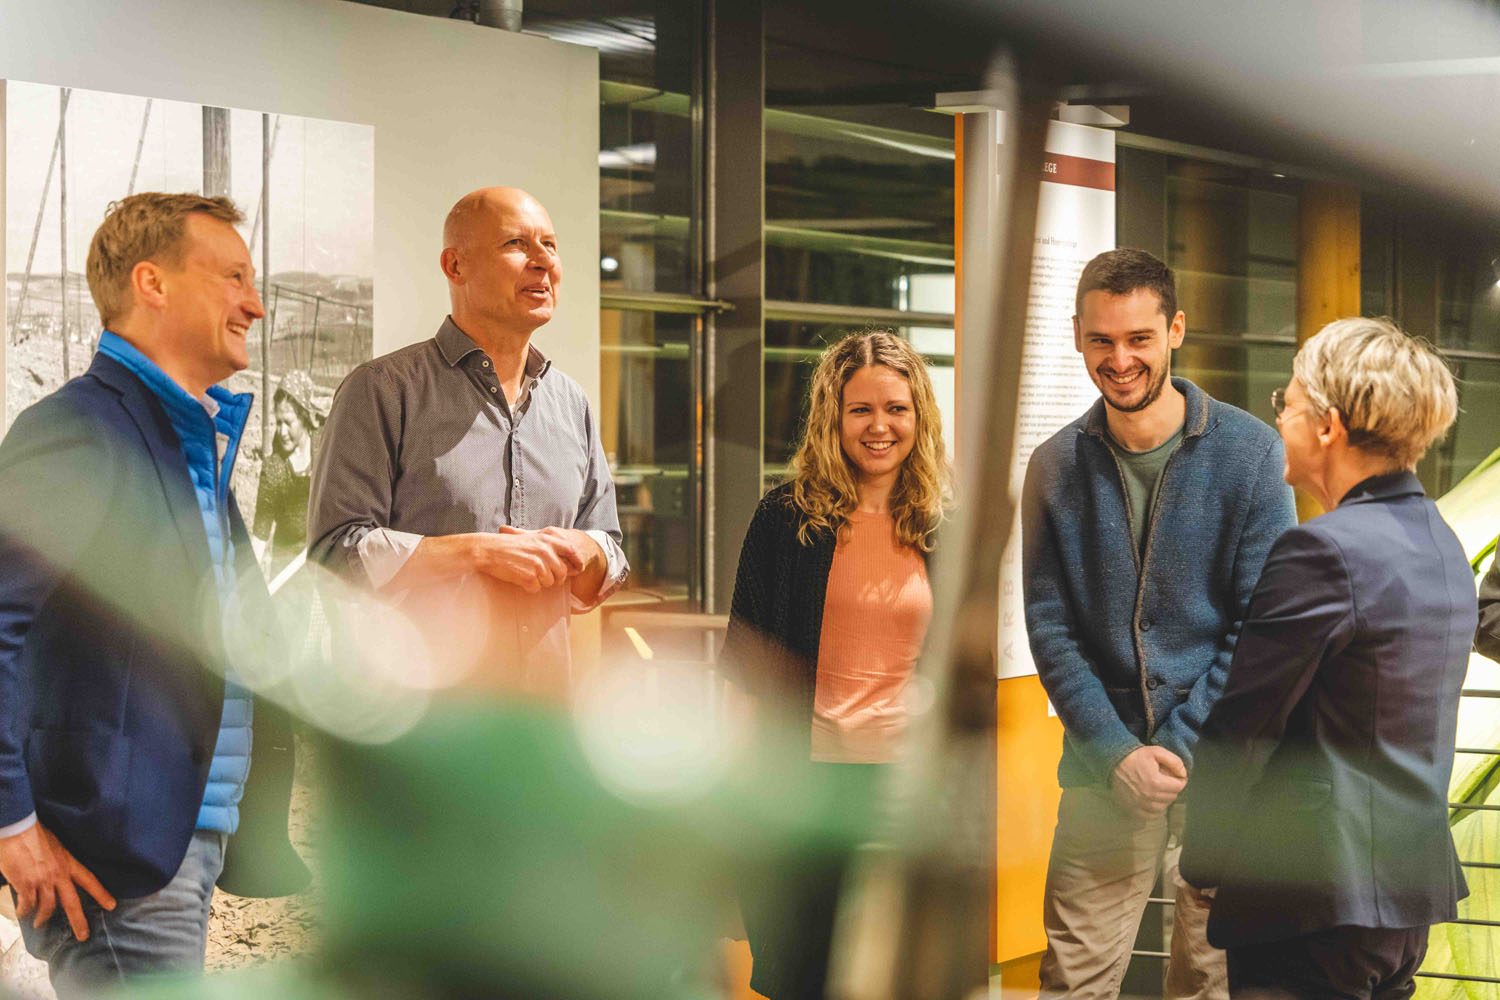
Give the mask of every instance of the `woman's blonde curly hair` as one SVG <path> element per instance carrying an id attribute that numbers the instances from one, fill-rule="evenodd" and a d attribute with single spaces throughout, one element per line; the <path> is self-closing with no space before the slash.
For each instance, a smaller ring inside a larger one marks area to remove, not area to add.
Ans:
<path id="1" fill-rule="evenodd" d="M 852 376 L 862 368 L 879 365 L 890 369 L 906 379 L 913 399 L 916 433 L 913 448 L 903 463 L 889 501 L 898 542 L 931 552 L 932 536 L 945 514 L 951 474 L 942 435 L 942 419 L 923 358 L 903 339 L 884 329 L 851 334 L 824 350 L 810 383 L 808 411 L 802 439 L 792 461 L 791 499 L 804 516 L 797 536 L 803 545 L 810 545 L 819 532 L 840 532 L 859 501 L 855 467 L 843 451 L 840 441 L 843 390 Z"/>

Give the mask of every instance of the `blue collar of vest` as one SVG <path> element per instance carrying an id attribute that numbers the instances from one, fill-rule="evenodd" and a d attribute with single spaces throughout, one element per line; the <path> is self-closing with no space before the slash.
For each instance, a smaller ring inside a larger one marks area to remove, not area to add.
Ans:
<path id="1" fill-rule="evenodd" d="M 206 447 L 210 455 L 216 454 L 214 434 L 225 434 L 227 441 L 219 471 L 219 495 L 227 495 L 230 477 L 242 435 L 248 420 L 253 400 L 252 393 L 233 393 L 218 385 L 210 386 L 202 399 L 192 396 L 135 346 L 115 333 L 106 330 L 101 333 L 98 350 L 123 365 L 139 378 L 161 402 L 174 429 L 184 444 L 194 441 Z"/>

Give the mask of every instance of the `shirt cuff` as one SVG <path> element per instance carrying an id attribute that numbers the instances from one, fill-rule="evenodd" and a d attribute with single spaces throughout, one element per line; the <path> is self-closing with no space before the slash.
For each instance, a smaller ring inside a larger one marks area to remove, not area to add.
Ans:
<path id="1" fill-rule="evenodd" d="M 606 561 L 605 575 L 597 595 L 590 601 L 582 600 L 575 595 L 571 595 L 571 612 L 582 613 L 593 609 L 618 590 L 629 576 L 629 566 L 621 547 L 609 533 L 601 529 L 584 530 L 586 534 L 598 544 L 605 555 Z"/>
<path id="2" fill-rule="evenodd" d="M 376 528 L 365 535 L 357 544 L 357 551 L 362 565 L 373 587 L 378 590 L 391 581 L 398 573 L 423 539 L 423 535 L 386 528 Z"/>
<path id="3" fill-rule="evenodd" d="M 0 839 L 6 838 L 20 834 L 36 825 L 38 819 L 34 811 L 33 813 L 24 819 L 17 822 L 0 828 Z"/>

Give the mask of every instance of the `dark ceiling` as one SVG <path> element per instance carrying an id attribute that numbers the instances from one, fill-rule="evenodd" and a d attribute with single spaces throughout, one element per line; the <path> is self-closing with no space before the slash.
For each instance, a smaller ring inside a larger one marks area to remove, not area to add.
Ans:
<path id="1" fill-rule="evenodd" d="M 1486 0 L 1263 0 L 1251 5 L 1180 0 L 1101 4 L 1091 0 L 933 0 L 885 4 L 847 0 L 766 1 L 767 99 L 771 106 L 839 106 L 847 109 L 919 107 L 940 91 L 983 89 L 993 52 L 1008 47 L 1031 77 L 1082 102 L 1128 102 L 1132 132 L 1309 168 L 1369 185 L 1419 193 L 1500 218 L 1500 116 L 1500 4 Z M 694 0 L 538 0 L 525 6 L 524 30 L 549 30 L 559 24 L 638 24 L 655 27 L 693 14 Z M 417 13 L 447 16 L 455 0 L 355 0 Z"/>

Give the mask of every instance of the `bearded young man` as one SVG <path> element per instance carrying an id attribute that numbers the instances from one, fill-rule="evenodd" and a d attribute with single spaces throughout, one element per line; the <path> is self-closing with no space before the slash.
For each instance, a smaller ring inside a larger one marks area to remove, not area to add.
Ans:
<path id="1" fill-rule="evenodd" d="M 1140 250 L 1122 249 L 1099 254 L 1083 270 L 1075 297 L 1075 344 L 1103 398 L 1034 451 L 1023 490 L 1023 575 L 1029 640 L 1038 674 L 1066 731 L 1059 776 L 1063 790 L 1045 890 L 1044 921 L 1049 945 L 1041 967 L 1042 994 L 1092 999 L 1117 997 L 1138 925 L 1159 873 L 1184 905 L 1192 900 L 1176 873 L 1184 811 L 1179 799 L 1190 778 L 1198 732 L 1223 686 L 1246 607 L 1273 541 L 1296 520 L 1292 493 L 1282 479 L 1283 449 L 1275 430 L 1243 411 L 1215 400 L 1184 378 L 1170 378 L 1170 351 L 1183 343 L 1186 317 L 1177 308 L 1173 275 L 1163 262 Z M 1224 955 L 1207 944 L 1202 907 L 1176 906 L 1164 996 L 1223 999 L 1227 994 Z"/>

